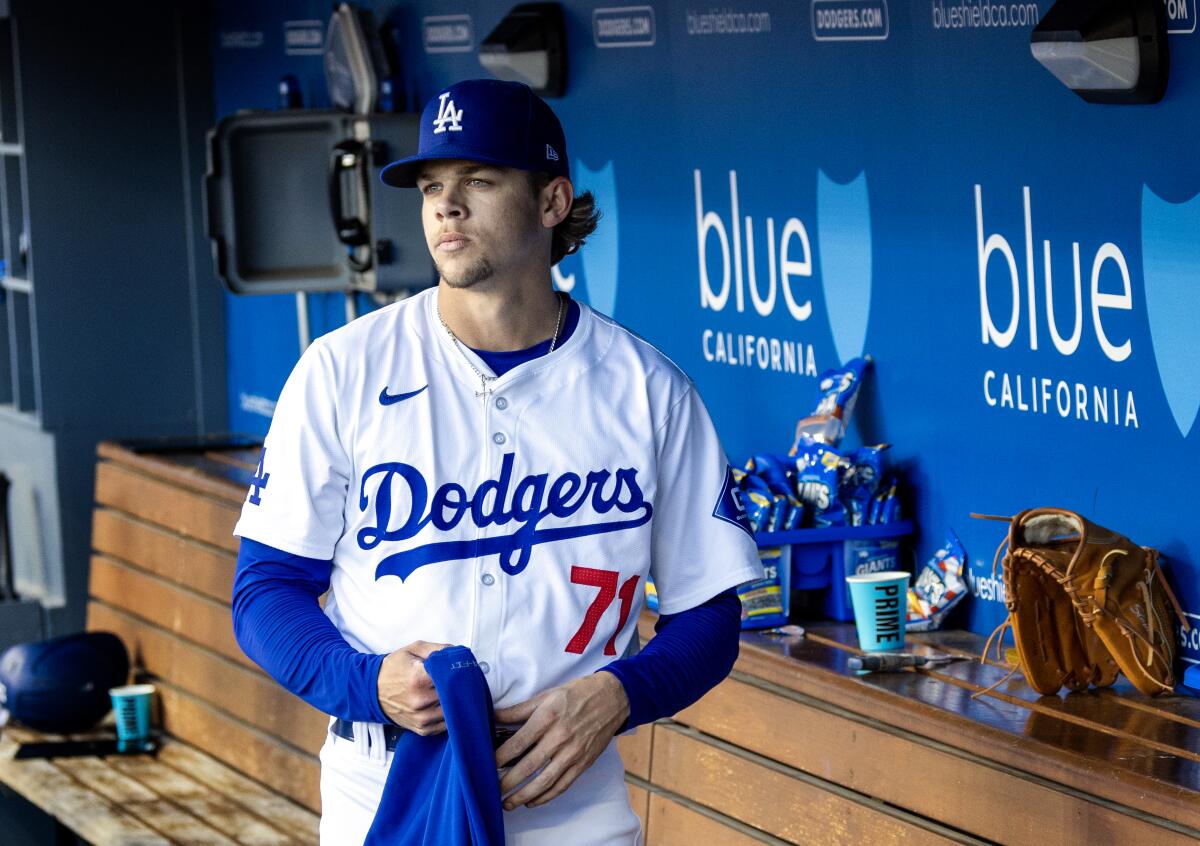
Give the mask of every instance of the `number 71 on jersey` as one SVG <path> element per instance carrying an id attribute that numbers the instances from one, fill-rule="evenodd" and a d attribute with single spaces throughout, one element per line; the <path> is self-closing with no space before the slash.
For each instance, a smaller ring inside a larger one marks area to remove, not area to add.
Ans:
<path id="1" fill-rule="evenodd" d="M 618 623 L 605 645 L 604 655 L 616 656 L 615 639 L 627 622 L 640 576 L 635 574 L 624 581 L 618 591 L 619 571 L 593 568 L 574 565 L 571 571 L 571 583 L 598 588 L 598 593 L 586 611 L 583 622 L 564 650 L 569 653 L 582 654 L 593 638 L 600 620 L 615 598 L 619 597 L 621 602 Z"/>

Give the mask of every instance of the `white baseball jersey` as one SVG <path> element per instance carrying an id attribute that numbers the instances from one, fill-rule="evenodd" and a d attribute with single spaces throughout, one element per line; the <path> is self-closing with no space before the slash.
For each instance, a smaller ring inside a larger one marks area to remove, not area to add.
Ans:
<path id="1" fill-rule="evenodd" d="M 295 554 L 334 561 L 326 613 L 354 648 L 384 654 L 417 640 L 467 645 L 479 660 L 498 708 L 598 670 L 634 646 L 647 576 L 656 583 L 662 614 L 677 613 L 762 574 L 751 534 L 712 422 L 688 377 L 650 344 L 581 303 L 577 329 L 556 351 L 518 366 L 488 384 L 487 393 L 472 366 L 490 374 L 485 362 L 454 342 L 438 320 L 436 287 L 357 319 L 311 344 L 283 388 L 265 444 L 260 475 L 268 480 L 252 487 L 234 533 Z M 542 842 L 520 837 L 524 829 L 554 839 L 545 822 L 571 819 L 573 810 L 625 796 L 621 770 L 609 762 L 605 779 L 583 779 L 545 807 L 505 815 L 511 843 Z M 620 815 L 608 815 L 616 829 L 582 832 L 571 826 L 571 844 L 622 842 Z"/>

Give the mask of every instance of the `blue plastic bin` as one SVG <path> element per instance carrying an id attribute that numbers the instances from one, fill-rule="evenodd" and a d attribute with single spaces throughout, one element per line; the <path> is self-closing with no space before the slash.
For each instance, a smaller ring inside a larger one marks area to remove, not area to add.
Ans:
<path id="1" fill-rule="evenodd" d="M 855 527 L 843 526 L 757 534 L 756 541 L 760 547 L 791 546 L 792 589 L 827 589 L 822 610 L 830 618 L 841 621 L 852 621 L 853 612 L 845 576 L 901 568 L 900 552 L 903 539 L 913 533 L 912 521 L 898 521 L 893 523 Z"/>

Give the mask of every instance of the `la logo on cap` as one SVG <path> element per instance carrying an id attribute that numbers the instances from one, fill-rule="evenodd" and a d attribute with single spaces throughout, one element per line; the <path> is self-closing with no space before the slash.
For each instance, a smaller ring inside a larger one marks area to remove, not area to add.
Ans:
<path id="1" fill-rule="evenodd" d="M 462 131 L 461 121 L 463 116 L 463 109 L 455 109 L 454 101 L 449 98 L 449 91 L 439 95 L 439 110 L 438 115 L 434 122 L 434 135 L 448 131 Z"/>

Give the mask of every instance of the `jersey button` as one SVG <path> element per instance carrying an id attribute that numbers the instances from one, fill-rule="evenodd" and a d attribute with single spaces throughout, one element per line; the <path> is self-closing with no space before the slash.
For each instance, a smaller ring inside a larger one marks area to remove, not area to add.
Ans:
<path id="1" fill-rule="evenodd" d="M 484 573 L 481 577 L 481 582 L 486 586 L 492 586 L 495 581 L 495 577 L 490 573 Z"/>
<path id="2" fill-rule="evenodd" d="M 506 436 L 502 433 L 498 432 L 492 435 L 493 442 L 498 445 L 503 445 L 506 441 Z"/>
<path id="3" fill-rule="evenodd" d="M 497 409 L 501 410 L 505 410 L 508 406 L 508 402 L 506 398 L 502 397 L 497 397 L 495 401 L 495 405 Z"/>
<path id="4" fill-rule="evenodd" d="M 490 665 L 486 662 L 479 662 L 478 666 L 482 673 L 486 675 L 490 672 Z"/>

